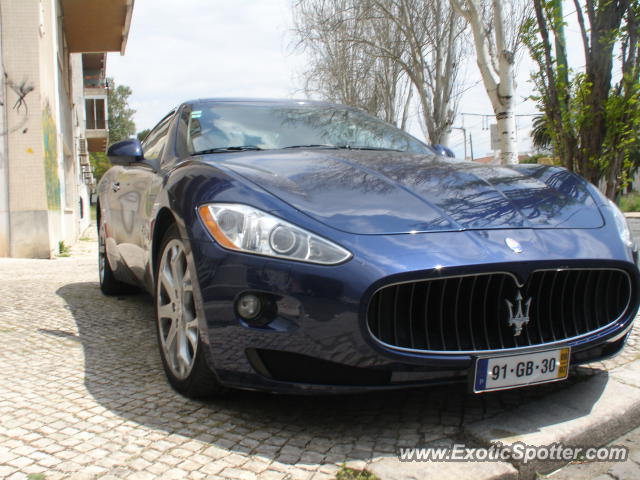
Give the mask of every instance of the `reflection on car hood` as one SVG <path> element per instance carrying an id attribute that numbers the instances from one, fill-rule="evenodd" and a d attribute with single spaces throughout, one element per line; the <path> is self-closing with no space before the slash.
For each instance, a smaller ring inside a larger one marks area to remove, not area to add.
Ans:
<path id="1" fill-rule="evenodd" d="M 536 165 L 491 166 L 433 156 L 383 151 L 331 150 L 301 150 L 288 152 L 253 152 L 210 156 L 207 160 L 222 169 L 228 169 L 263 188 L 299 210 L 332 227 L 351 233 L 376 234 L 475 229 L 517 228 L 596 228 L 603 225 L 603 220 L 585 184 L 579 177 L 561 168 Z"/>

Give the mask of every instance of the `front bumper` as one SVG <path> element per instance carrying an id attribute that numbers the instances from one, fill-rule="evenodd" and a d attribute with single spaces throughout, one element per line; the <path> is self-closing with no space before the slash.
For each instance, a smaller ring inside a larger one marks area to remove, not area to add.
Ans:
<path id="1" fill-rule="evenodd" d="M 476 355 L 405 352 L 382 345 L 371 336 L 366 325 L 366 313 L 369 299 L 379 287 L 395 282 L 418 280 L 438 276 L 499 271 L 509 271 L 523 278 L 536 269 L 547 268 L 609 267 L 623 269 L 632 277 L 632 298 L 627 313 L 615 323 L 589 336 L 554 344 L 553 348 L 572 346 L 571 364 L 587 363 L 614 355 L 622 349 L 631 328 L 638 304 L 638 273 L 634 264 L 620 251 L 600 251 L 599 255 L 587 255 L 566 238 L 563 243 L 562 231 L 553 231 L 541 244 L 555 242 L 555 253 L 538 249 L 516 258 L 492 253 L 492 238 L 496 244 L 507 234 L 523 243 L 542 234 L 533 230 L 482 232 L 484 246 L 480 248 L 473 232 L 431 234 L 422 237 L 423 242 L 435 242 L 448 247 L 445 252 L 431 251 L 427 254 L 416 246 L 417 235 L 368 237 L 359 247 L 363 253 L 341 265 L 330 267 L 285 261 L 226 251 L 211 241 L 192 241 L 192 255 L 198 271 L 204 323 L 202 330 L 207 360 L 218 376 L 221 383 L 229 387 L 287 393 L 354 392 L 467 381 Z M 276 313 L 266 326 L 250 326 L 236 314 L 235 301 L 244 292 L 257 293 L 272 304 Z M 518 350 L 536 351 L 550 348 L 543 345 Z M 598 236 L 595 231 L 579 231 L 580 235 Z M 561 246 L 570 242 L 574 248 L 564 251 Z M 371 253 L 380 251 L 390 252 L 383 256 Z"/>

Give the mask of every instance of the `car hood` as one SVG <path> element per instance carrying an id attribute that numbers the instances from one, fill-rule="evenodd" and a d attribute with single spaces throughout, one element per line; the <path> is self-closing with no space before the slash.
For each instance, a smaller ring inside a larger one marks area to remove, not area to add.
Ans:
<path id="1" fill-rule="evenodd" d="M 597 228 L 603 225 L 603 219 L 583 180 L 565 169 L 539 165 L 493 166 L 434 156 L 385 151 L 307 149 L 275 152 L 247 152 L 208 156 L 206 161 L 243 177 L 317 220 L 342 231 L 360 234 L 381 234 L 479 229 L 529 228 Z"/>

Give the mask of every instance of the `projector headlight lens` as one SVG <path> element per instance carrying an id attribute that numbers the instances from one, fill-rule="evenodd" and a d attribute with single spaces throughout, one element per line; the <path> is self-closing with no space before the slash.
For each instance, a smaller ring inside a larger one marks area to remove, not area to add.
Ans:
<path id="1" fill-rule="evenodd" d="M 212 203 L 199 207 L 198 212 L 204 224 L 217 242 L 222 246 L 226 248 L 243 252 L 325 265 L 334 265 L 345 261 L 352 257 L 350 252 L 336 244 L 256 208 L 241 204 Z"/>

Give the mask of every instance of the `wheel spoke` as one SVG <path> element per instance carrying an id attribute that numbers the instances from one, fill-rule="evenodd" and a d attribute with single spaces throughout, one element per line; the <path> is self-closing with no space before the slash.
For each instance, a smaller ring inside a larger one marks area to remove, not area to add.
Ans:
<path id="1" fill-rule="evenodd" d="M 188 340 L 191 346 L 193 352 L 195 352 L 197 348 L 198 336 L 198 321 L 197 317 L 185 322 L 185 332 Z"/>
<path id="2" fill-rule="evenodd" d="M 180 251 L 176 246 L 172 250 L 172 256 L 170 262 L 171 273 L 174 280 L 174 285 L 178 288 L 182 287 L 183 279 L 183 271 L 181 265 L 181 258 L 182 256 Z"/>
<path id="3" fill-rule="evenodd" d="M 183 329 L 178 336 L 177 355 L 182 365 L 185 369 L 189 367 L 191 362 L 191 356 L 188 350 L 188 341 L 186 333 Z"/>
<path id="4" fill-rule="evenodd" d="M 172 319 L 165 341 L 165 346 L 166 344 L 167 351 L 171 351 L 177 335 L 177 330 L 176 325 L 177 321 L 174 319 Z"/>
<path id="5" fill-rule="evenodd" d="M 173 324 L 175 320 L 175 312 L 171 304 L 172 303 L 167 303 L 167 304 L 159 306 L 158 307 L 158 318 L 160 319 L 164 318 L 171 319 Z"/>
<path id="6" fill-rule="evenodd" d="M 188 267 L 185 270 L 183 278 L 183 291 L 187 292 L 191 292 L 192 290 L 192 286 L 191 275 L 189 270 Z"/>
<path id="7" fill-rule="evenodd" d="M 187 331 L 192 330 L 196 330 L 197 332 L 198 326 L 198 320 L 197 318 L 193 318 L 189 320 L 187 320 L 185 325 Z"/>
<path id="8" fill-rule="evenodd" d="M 163 268 L 160 274 L 160 282 L 167 295 L 175 302 L 174 285 L 174 280 L 169 269 Z"/>
<path id="9" fill-rule="evenodd" d="M 182 365 L 182 361 L 180 353 L 181 333 L 178 327 L 176 327 L 176 332 L 174 337 L 174 341 L 172 345 L 171 356 L 172 354 L 172 362 L 177 369 L 179 374 L 182 375 L 183 371 Z"/>

